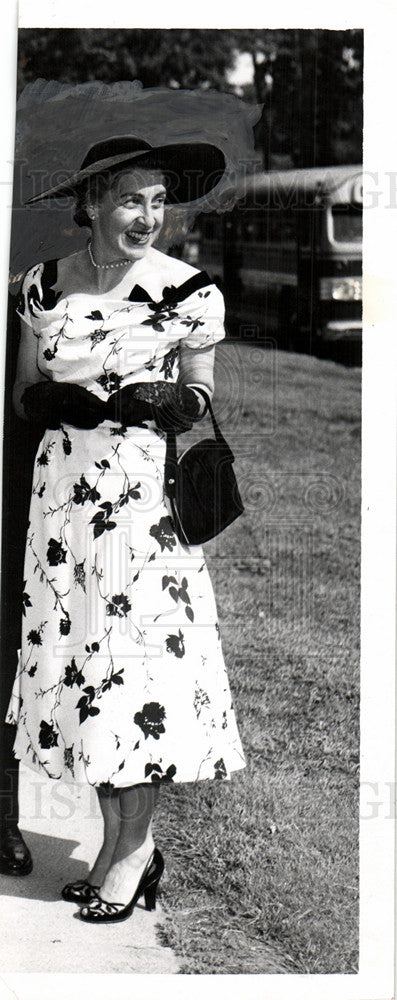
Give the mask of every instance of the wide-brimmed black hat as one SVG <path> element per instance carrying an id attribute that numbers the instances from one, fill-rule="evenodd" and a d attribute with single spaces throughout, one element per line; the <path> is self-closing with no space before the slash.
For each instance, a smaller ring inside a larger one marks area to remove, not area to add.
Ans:
<path id="1" fill-rule="evenodd" d="M 165 174 L 168 200 L 173 203 L 187 203 L 195 201 L 208 194 L 220 181 L 224 173 L 226 164 L 223 152 L 215 144 L 197 142 L 154 145 L 133 135 L 118 135 L 92 145 L 83 160 L 80 169 L 64 181 L 29 199 L 25 204 L 31 204 L 45 199 L 63 197 L 76 195 L 86 179 L 120 165 L 125 166 L 130 164 L 144 168 L 146 163 L 151 168 L 159 169 Z"/>

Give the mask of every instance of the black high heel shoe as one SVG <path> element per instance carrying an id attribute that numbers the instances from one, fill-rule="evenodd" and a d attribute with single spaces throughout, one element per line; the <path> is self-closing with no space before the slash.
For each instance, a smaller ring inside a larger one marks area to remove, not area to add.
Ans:
<path id="1" fill-rule="evenodd" d="M 99 886 L 94 886 L 85 880 L 81 880 L 73 883 L 69 883 L 63 887 L 61 894 L 63 899 L 67 901 L 76 902 L 82 904 L 90 902 L 98 897 Z"/>
<path id="2" fill-rule="evenodd" d="M 154 910 L 156 906 L 156 895 L 159 881 L 164 869 L 164 861 L 160 851 L 156 847 L 142 876 L 132 900 L 126 905 L 119 903 L 108 903 L 98 895 L 89 905 L 82 908 L 79 915 L 83 921 L 96 923 L 121 921 L 130 916 L 139 898 L 144 895 L 146 910 Z"/>

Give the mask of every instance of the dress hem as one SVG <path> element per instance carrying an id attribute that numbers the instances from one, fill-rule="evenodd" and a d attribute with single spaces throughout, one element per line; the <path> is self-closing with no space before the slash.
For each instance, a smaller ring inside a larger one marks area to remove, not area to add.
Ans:
<path id="1" fill-rule="evenodd" d="M 206 773 L 190 778 L 168 778 L 164 776 L 157 781 L 144 777 L 138 780 L 127 781 L 122 784 L 115 784 L 110 778 L 105 778 L 95 781 L 89 781 L 88 778 L 81 781 L 64 773 L 58 776 L 49 774 L 45 766 L 40 763 L 36 764 L 24 757 L 19 757 L 14 753 L 14 757 L 26 767 L 37 774 L 45 775 L 46 778 L 66 784 L 81 787 L 89 786 L 96 788 L 106 786 L 112 787 L 115 789 L 121 789 L 137 785 L 146 784 L 150 786 L 164 784 L 171 785 L 194 784 L 204 781 L 231 781 L 232 775 L 242 770 L 247 766 L 246 761 L 242 759 L 241 762 L 228 769 L 226 773 L 210 774 Z"/>

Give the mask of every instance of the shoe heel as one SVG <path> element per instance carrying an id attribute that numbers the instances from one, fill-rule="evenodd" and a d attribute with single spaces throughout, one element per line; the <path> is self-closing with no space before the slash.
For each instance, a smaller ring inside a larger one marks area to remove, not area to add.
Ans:
<path id="1" fill-rule="evenodd" d="M 156 897 L 158 886 L 158 880 L 151 885 L 144 891 L 144 897 L 146 910 L 151 911 L 156 909 Z"/>

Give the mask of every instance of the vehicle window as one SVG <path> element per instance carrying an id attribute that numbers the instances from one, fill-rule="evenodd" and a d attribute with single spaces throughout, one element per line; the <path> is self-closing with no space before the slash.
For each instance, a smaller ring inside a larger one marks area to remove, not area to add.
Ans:
<path id="1" fill-rule="evenodd" d="M 360 243 L 362 240 L 362 206 L 357 204 L 338 204 L 333 206 L 332 211 L 334 238 L 336 242 L 343 243 Z"/>
<path id="2" fill-rule="evenodd" d="M 289 210 L 277 210 L 253 206 L 250 210 L 239 210 L 239 222 L 241 229 L 241 237 L 245 242 L 276 243 L 294 241 L 296 237 L 297 212 Z"/>

